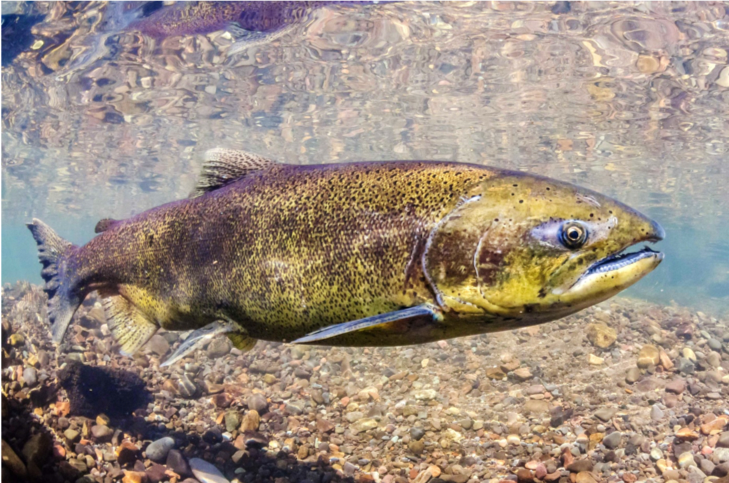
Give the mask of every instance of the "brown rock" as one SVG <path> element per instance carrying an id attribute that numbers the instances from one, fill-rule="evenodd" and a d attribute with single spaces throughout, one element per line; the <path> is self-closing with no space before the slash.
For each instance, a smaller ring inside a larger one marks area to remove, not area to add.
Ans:
<path id="1" fill-rule="evenodd" d="M 677 438 L 687 441 L 693 441 L 699 438 L 699 434 L 689 428 L 684 427 L 680 429 L 675 433 Z"/>
<path id="2" fill-rule="evenodd" d="M 577 473 L 584 472 L 588 472 L 592 470 L 593 464 L 592 460 L 588 458 L 583 458 L 585 459 L 578 460 L 566 466 L 566 469 L 571 472 Z"/>
<path id="3" fill-rule="evenodd" d="M 723 429 L 727 424 L 729 417 L 723 415 L 718 417 L 712 421 L 701 425 L 701 432 L 706 435 L 711 435 L 721 433 Z"/>
<path id="4" fill-rule="evenodd" d="M 582 471 L 577 474 L 576 479 L 576 483 L 597 483 L 597 481 L 594 476 L 590 472 L 586 471 Z"/>
<path id="5" fill-rule="evenodd" d="M 334 424 L 322 418 L 317 418 L 316 423 L 317 430 L 322 433 L 326 433 L 330 432 L 335 429 L 335 425 Z"/>
<path id="6" fill-rule="evenodd" d="M 525 468 L 520 468 L 516 473 L 517 479 L 519 483 L 532 483 L 534 482 L 534 478 L 531 471 Z"/>
<path id="7" fill-rule="evenodd" d="M 682 379 L 675 379 L 666 384 L 665 391 L 680 395 L 685 391 L 686 387 L 686 381 Z"/>
<path id="8" fill-rule="evenodd" d="M 506 374 L 499 368 L 490 368 L 486 369 L 486 376 L 491 379 L 500 380 L 505 378 Z"/>
<path id="9" fill-rule="evenodd" d="M 665 351 L 661 350 L 659 356 L 660 364 L 662 365 L 665 370 L 669 371 L 673 369 L 674 365 L 671 360 L 667 353 Z"/>
<path id="10" fill-rule="evenodd" d="M 138 459 L 140 452 L 138 448 L 132 443 L 128 441 L 123 441 L 116 449 L 117 460 L 121 466 L 132 463 Z"/>
<path id="11" fill-rule="evenodd" d="M 660 354 L 659 349 L 652 345 L 644 345 L 639 352 L 637 364 L 639 368 L 646 368 L 657 365 L 660 361 Z"/>
<path id="12" fill-rule="evenodd" d="M 411 451 L 416 455 L 419 455 L 423 453 L 425 446 L 423 441 L 421 440 L 417 440 L 419 441 L 411 441 L 408 446 Z"/>
<path id="13" fill-rule="evenodd" d="M 544 400 L 534 400 L 530 399 L 525 402 L 524 407 L 524 411 L 528 413 L 540 414 L 549 413 L 549 403 Z"/>
<path id="14" fill-rule="evenodd" d="M 523 368 L 516 369 L 513 373 L 516 378 L 523 381 L 530 379 L 532 376 L 530 369 L 527 367 L 521 367 Z"/>
<path id="15" fill-rule="evenodd" d="M 125 470 L 123 480 L 122 478 L 122 483 L 142 483 L 147 481 L 147 477 L 145 472 L 135 471 L 129 471 Z"/>
<path id="16" fill-rule="evenodd" d="M 244 417 L 241 423 L 240 428 L 241 431 L 257 431 L 259 427 L 260 423 L 260 417 L 259 413 L 255 410 L 249 410 Z"/>
<path id="17" fill-rule="evenodd" d="M 609 347 L 614 344 L 617 339 L 617 332 L 612 328 L 602 323 L 596 323 L 594 324 L 589 324 L 586 329 L 586 333 L 588 341 L 595 346 L 604 349 Z"/>
<path id="18" fill-rule="evenodd" d="M 544 481 L 550 483 L 558 481 L 561 477 L 561 471 L 558 470 L 548 474 L 544 477 Z"/>

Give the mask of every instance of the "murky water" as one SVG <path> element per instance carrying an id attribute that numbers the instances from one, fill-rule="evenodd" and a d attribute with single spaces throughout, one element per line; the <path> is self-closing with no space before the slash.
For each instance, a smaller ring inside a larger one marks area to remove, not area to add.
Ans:
<path id="1" fill-rule="evenodd" d="M 668 232 L 665 263 L 629 292 L 663 304 L 672 300 L 704 310 L 723 312 L 729 307 L 729 120 L 729 12 L 720 3 L 516 3 L 484 2 L 356 4 L 352 2 L 305 6 L 261 15 L 275 19 L 262 32 L 247 34 L 215 12 L 201 14 L 202 21 L 158 33 L 177 21 L 154 16 L 159 4 L 47 3 L 3 3 L 2 134 L 3 281 L 39 280 L 35 249 L 23 223 L 36 216 L 57 227 L 60 235 L 80 244 L 91 238 L 96 220 L 106 217 L 122 218 L 187 194 L 195 182 L 203 151 L 219 146 L 255 151 L 291 164 L 406 159 L 453 160 L 517 169 L 569 181 L 612 195 L 660 221 Z"/>

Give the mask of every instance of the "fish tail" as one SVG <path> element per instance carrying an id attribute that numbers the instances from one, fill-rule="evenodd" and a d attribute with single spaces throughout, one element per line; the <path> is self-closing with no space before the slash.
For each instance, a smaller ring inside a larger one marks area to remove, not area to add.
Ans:
<path id="1" fill-rule="evenodd" d="M 41 274 L 45 282 L 44 290 L 48 296 L 48 313 L 54 342 L 58 343 L 62 340 L 66 330 L 75 312 L 83 300 L 83 296 L 74 289 L 73 271 L 69 269 L 66 262 L 69 254 L 77 247 L 57 235 L 48 225 L 37 219 L 33 219 L 31 223 L 27 224 L 38 246 L 38 254 L 39 260 L 43 267 Z"/>

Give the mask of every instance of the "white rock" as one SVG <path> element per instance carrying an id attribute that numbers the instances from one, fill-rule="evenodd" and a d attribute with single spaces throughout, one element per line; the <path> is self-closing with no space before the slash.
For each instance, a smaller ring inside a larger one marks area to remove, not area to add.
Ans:
<path id="1" fill-rule="evenodd" d="M 196 479 L 197 479 L 202 483 L 230 483 L 228 479 L 213 465 L 202 459 L 198 458 L 193 458 L 189 460 L 189 465 Z"/>

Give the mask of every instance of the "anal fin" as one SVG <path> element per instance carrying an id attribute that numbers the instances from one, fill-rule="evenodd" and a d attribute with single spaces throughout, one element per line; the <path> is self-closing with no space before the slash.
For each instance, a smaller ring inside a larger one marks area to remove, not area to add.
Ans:
<path id="1" fill-rule="evenodd" d="M 127 356 L 131 356 L 151 338 L 155 334 L 158 329 L 158 325 L 149 320 L 149 318 L 128 300 L 120 295 L 114 295 L 104 299 L 103 303 L 107 319 L 108 326 L 113 337 L 121 346 L 121 353 Z"/>
<path id="2" fill-rule="evenodd" d="M 297 344 L 313 344 L 321 342 L 326 344 L 328 340 L 356 333 L 361 336 L 371 332 L 373 346 L 377 344 L 377 331 L 372 329 L 385 329 L 390 333 L 396 333 L 400 335 L 404 335 L 413 330 L 430 330 L 435 327 L 441 315 L 437 308 L 427 304 L 417 306 L 335 325 L 314 332 L 291 342 Z"/>

